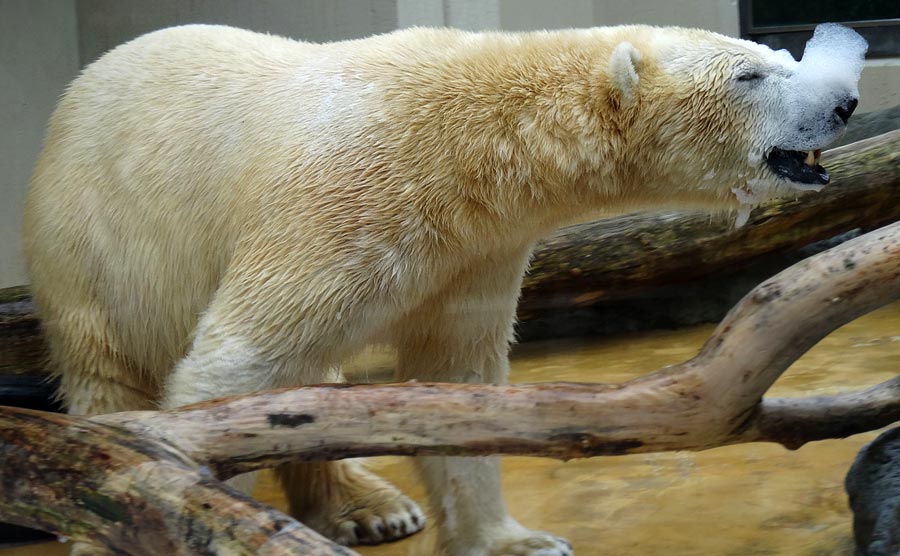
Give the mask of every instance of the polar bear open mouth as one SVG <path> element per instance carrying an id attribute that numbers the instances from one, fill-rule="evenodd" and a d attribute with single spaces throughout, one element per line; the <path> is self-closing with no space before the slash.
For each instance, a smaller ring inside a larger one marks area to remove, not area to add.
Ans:
<path id="1" fill-rule="evenodd" d="M 788 180 L 804 184 L 817 184 L 824 185 L 829 183 L 830 179 L 829 175 L 825 168 L 818 163 L 821 153 L 821 149 L 805 152 L 779 149 L 775 147 L 764 157 L 771 170 L 779 176 Z"/>

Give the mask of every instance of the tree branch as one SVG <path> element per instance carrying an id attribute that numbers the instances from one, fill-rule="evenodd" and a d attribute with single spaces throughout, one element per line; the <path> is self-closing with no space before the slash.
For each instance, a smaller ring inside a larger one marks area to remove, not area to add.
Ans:
<path id="1" fill-rule="evenodd" d="M 772 400 L 760 405 L 763 395 L 790 364 L 832 330 L 869 311 L 900 298 L 900 222 L 848 242 L 794 266 L 757 287 L 721 323 L 698 356 L 686 362 L 621 385 L 551 384 L 498 386 L 417 384 L 344 386 L 336 385 L 266 392 L 229 400 L 207 402 L 166 412 L 135 412 L 93 417 L 97 421 L 128 427 L 141 434 L 166 439 L 225 475 L 271 466 L 282 461 L 324 459 L 386 454 L 527 454 L 564 458 L 670 450 L 700 450 L 731 443 L 766 440 L 796 447 L 808 439 L 820 439 L 883 426 L 900 418 L 895 382 L 857 394 L 807 400 Z M 852 428 L 841 420 L 841 416 L 854 417 Z"/>
<path id="2" fill-rule="evenodd" d="M 842 438 L 888 426 L 900 420 L 900 376 L 862 391 L 832 396 L 791 399 L 765 399 L 744 432 L 735 436 L 735 443 L 759 441 L 770 441 L 779 443 L 790 449 L 796 449 L 811 441 L 835 438 Z"/>

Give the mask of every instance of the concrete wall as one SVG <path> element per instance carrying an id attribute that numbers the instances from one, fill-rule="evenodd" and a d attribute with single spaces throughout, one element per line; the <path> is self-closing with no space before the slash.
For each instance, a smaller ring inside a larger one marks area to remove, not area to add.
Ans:
<path id="1" fill-rule="evenodd" d="M 26 283 L 19 242 L 22 208 L 26 186 L 42 141 L 44 126 L 60 94 L 79 69 L 75 10 L 73 2 L 56 0 L 0 0 L 0 287 Z"/>
<path id="2" fill-rule="evenodd" d="M 594 12 L 594 2 L 590 0 L 569 0 L 557 1 L 535 0 L 499 0 L 501 19 L 501 28 L 509 30 L 554 29 L 577 27 L 586 27 L 596 20 Z"/>
<path id="3" fill-rule="evenodd" d="M 142 33 L 170 25 L 197 22 L 229 24 L 314 41 L 359 37 L 414 25 L 451 26 L 462 28 L 523 30 L 639 23 L 701 27 L 737 37 L 739 32 L 737 0 L 244 0 L 0 0 L 0 195 L 0 287 L 26 283 L 19 246 L 19 232 L 25 187 L 40 145 L 43 130 L 57 97 L 83 64 L 89 63 L 107 50 Z M 860 112 L 900 105 L 900 58 L 870 61 L 862 76 Z"/>
<path id="4" fill-rule="evenodd" d="M 104 52 L 130 39 L 150 31 L 179 24 L 196 23 L 226 24 L 311 41 L 322 41 L 360 37 L 392 30 L 397 27 L 397 4 L 396 0 L 233 0 L 76 0 L 80 57 L 83 65 L 91 62 Z"/>
<path id="5" fill-rule="evenodd" d="M 860 79 L 860 103 L 858 109 L 860 113 L 883 109 L 900 105 L 900 58 L 891 58 L 868 61 Z"/>
<path id="6" fill-rule="evenodd" d="M 735 37 L 739 36 L 739 24 L 737 0 L 625 0 L 621 1 L 605 0 L 594 0 L 594 23 L 598 25 L 633 24 L 638 23 L 656 25 L 672 25 L 707 29 Z"/>
<path id="7" fill-rule="evenodd" d="M 398 27 L 407 27 L 415 25 L 426 26 L 447 26 L 471 30 L 489 30 L 493 29 L 516 30 L 552 29 L 590 26 L 594 20 L 593 0 L 566 0 L 562 4 L 543 0 L 398 0 Z"/>

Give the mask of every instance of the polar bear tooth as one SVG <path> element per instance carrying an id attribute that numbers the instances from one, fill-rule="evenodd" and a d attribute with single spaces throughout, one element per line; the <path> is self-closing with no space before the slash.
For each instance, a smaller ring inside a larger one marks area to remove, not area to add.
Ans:
<path id="1" fill-rule="evenodd" d="M 813 151 L 808 151 L 807 155 L 805 159 L 805 164 L 811 167 L 815 167 L 816 161 L 816 157 Z"/>

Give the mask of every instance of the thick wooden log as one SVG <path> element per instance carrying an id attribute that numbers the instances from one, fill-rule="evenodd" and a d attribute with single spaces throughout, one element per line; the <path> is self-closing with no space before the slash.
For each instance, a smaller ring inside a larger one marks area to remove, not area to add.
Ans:
<path id="1" fill-rule="evenodd" d="M 0 407 L 0 520 L 49 531 L 77 541 L 89 540 L 112 548 L 115 554 L 138 556 L 204 556 L 215 554 L 222 556 L 351 556 L 355 553 L 324 538 L 285 515 L 217 481 L 203 465 L 186 457 L 176 446 L 146 435 L 137 435 L 123 427 L 108 426 L 82 418 L 16 408 Z"/>
<path id="2" fill-rule="evenodd" d="M 21 286 L 9 288 L 0 289 L 0 376 L 21 375 L 44 375 L 46 367 L 46 349 L 42 339 L 39 322 L 27 287 Z"/>
<path id="3" fill-rule="evenodd" d="M 728 314 L 696 358 L 621 385 L 557 384 L 502 386 L 421 384 L 305 387 L 212 401 L 164 412 L 132 412 L 80 418 L 0 407 L 0 519 L 82 539 L 91 538 L 126 554 L 353 554 L 318 537 L 289 518 L 245 498 L 216 481 L 204 470 L 207 465 L 221 477 L 286 462 L 387 454 L 527 454 L 564 458 L 670 450 L 700 450 L 737 442 L 772 441 L 794 448 L 807 441 L 879 428 L 900 419 L 897 379 L 861 393 L 806 400 L 763 400 L 764 393 L 790 364 L 829 332 L 857 316 L 900 298 L 900 226 L 899 222 L 808 259 L 759 286 Z"/>

